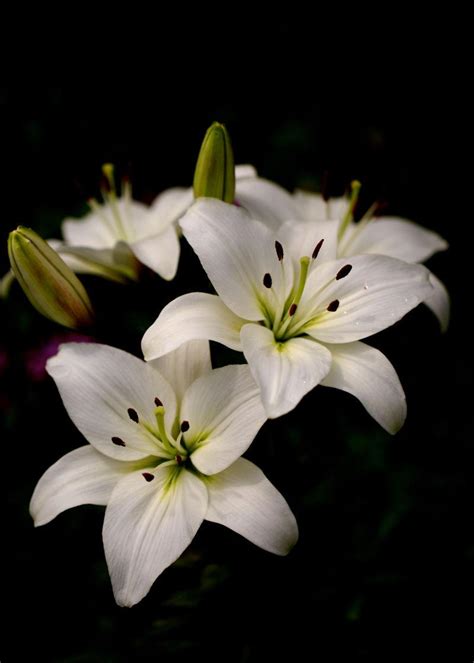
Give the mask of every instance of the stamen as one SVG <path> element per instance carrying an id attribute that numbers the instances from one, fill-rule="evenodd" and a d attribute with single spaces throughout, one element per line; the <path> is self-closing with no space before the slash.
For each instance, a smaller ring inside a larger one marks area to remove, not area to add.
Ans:
<path id="1" fill-rule="evenodd" d="M 321 185 L 321 194 L 323 199 L 326 203 L 328 202 L 330 198 L 329 193 L 329 170 L 325 169 L 322 176 Z"/>
<path id="2" fill-rule="evenodd" d="M 348 264 L 344 266 L 338 271 L 338 272 L 336 276 L 336 280 L 339 280 L 345 277 L 349 274 L 352 269 L 352 265 Z"/>
<path id="3" fill-rule="evenodd" d="M 137 411 L 132 408 L 128 408 L 127 413 L 128 411 L 129 418 L 136 423 L 139 423 L 139 417 Z"/>
<path id="4" fill-rule="evenodd" d="M 275 248 L 277 256 L 279 261 L 282 261 L 284 256 L 284 252 L 282 244 L 278 241 L 275 241 Z"/>
<path id="5" fill-rule="evenodd" d="M 357 180 L 351 181 L 351 195 L 348 209 L 344 217 L 338 232 L 338 239 L 341 240 L 346 230 L 353 218 L 354 211 L 358 200 L 359 194 L 361 187 L 361 183 Z"/>
<path id="6" fill-rule="evenodd" d="M 183 459 L 180 455 L 176 455 L 175 458 L 176 461 L 178 465 L 181 465 L 183 461 Z"/>
<path id="7" fill-rule="evenodd" d="M 114 172 L 114 168 L 113 164 L 109 163 L 102 164 L 102 172 L 106 179 L 111 192 L 115 195 L 116 191 L 115 186 Z"/>
<path id="8" fill-rule="evenodd" d="M 324 238 L 317 243 L 313 251 L 312 255 L 312 259 L 315 260 L 317 257 L 319 253 L 324 242 Z"/>
<path id="9" fill-rule="evenodd" d="M 181 427 L 180 428 L 183 433 L 189 430 L 190 426 L 189 422 L 185 420 L 181 423 Z"/>
<path id="10" fill-rule="evenodd" d="M 294 304 L 298 304 L 301 298 L 305 285 L 307 277 L 310 260 L 308 256 L 303 256 L 305 257 L 300 258 L 300 271 L 299 280 L 296 292 L 294 296 Z"/>
<path id="11" fill-rule="evenodd" d="M 157 423 L 160 438 L 163 443 L 173 446 L 173 445 L 168 438 L 166 431 L 165 426 L 164 418 L 165 410 L 163 406 L 158 406 L 155 410 L 155 415 Z"/>
<path id="12" fill-rule="evenodd" d="M 164 405 L 158 397 L 155 397 L 154 402 L 156 407 L 161 407 Z"/>
<path id="13" fill-rule="evenodd" d="M 337 310 L 338 308 L 340 303 L 338 299 L 334 300 L 328 305 L 327 310 L 327 311 L 332 312 L 338 311 Z"/>
<path id="14" fill-rule="evenodd" d="M 115 436 L 111 438 L 112 441 L 114 445 L 125 447 L 126 445 L 126 443 L 120 438 Z"/>
<path id="15" fill-rule="evenodd" d="M 263 283 L 266 288 L 271 288 L 272 286 L 272 278 L 270 274 L 271 273 L 266 273 L 263 278 Z"/>
<path id="16" fill-rule="evenodd" d="M 289 316 L 293 316 L 295 313 L 297 309 L 297 305 L 298 304 L 294 303 L 290 306 L 289 313 L 288 311 Z"/>
<path id="17" fill-rule="evenodd" d="M 143 472 L 142 475 L 147 482 L 150 482 L 156 477 L 152 474 L 147 472 Z"/>

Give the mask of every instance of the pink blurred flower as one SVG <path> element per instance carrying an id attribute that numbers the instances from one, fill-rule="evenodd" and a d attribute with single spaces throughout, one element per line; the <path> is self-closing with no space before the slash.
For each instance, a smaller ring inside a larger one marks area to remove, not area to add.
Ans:
<path id="1" fill-rule="evenodd" d="M 63 333 L 52 336 L 47 339 L 40 345 L 25 352 L 24 357 L 26 373 L 31 380 L 37 382 L 44 380 L 47 376 L 45 367 L 48 359 L 57 354 L 59 347 L 62 343 L 77 342 L 89 343 L 95 340 L 93 337 L 76 333 Z M 0 374 L 2 369 L 2 359 L 0 354 Z"/>

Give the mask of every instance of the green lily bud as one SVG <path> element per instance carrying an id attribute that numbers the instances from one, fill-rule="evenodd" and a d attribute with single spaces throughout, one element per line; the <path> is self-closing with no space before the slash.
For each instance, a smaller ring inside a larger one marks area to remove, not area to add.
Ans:
<path id="1" fill-rule="evenodd" d="M 196 165 L 193 185 L 195 198 L 204 197 L 211 197 L 230 203 L 234 203 L 235 191 L 235 173 L 233 151 L 229 135 L 224 125 L 214 122 L 207 131 L 202 144 Z"/>
<path id="2" fill-rule="evenodd" d="M 10 233 L 8 241 L 8 250 L 11 267 L 14 274 L 31 303 L 41 314 L 59 324 L 69 328 L 77 329 L 91 324 L 93 320 L 93 310 L 88 295 L 80 281 L 55 251 L 32 229 L 20 227 Z"/>

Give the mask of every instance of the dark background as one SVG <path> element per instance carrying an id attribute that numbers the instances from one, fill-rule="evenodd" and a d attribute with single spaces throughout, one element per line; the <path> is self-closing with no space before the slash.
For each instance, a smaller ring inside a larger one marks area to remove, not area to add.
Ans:
<path id="1" fill-rule="evenodd" d="M 4 519 L 3 603 L 5 614 L 0 656 L 3 663 L 34 659 L 53 662 L 183 661 L 198 655 L 210 661 L 258 661 L 289 656 L 313 660 L 361 660 L 440 656 L 453 661 L 474 659 L 473 609 L 474 527 L 474 465 L 471 342 L 472 192 L 464 185 L 460 157 L 467 140 L 466 126 L 441 89 L 415 97 L 403 89 L 387 101 L 363 89 L 359 100 L 313 102 L 299 97 L 292 104 L 273 99 L 256 104 L 242 100 L 214 103 L 191 98 L 185 103 L 157 103 L 155 92 L 142 91 L 131 100 L 117 91 L 86 96 L 62 89 L 44 89 L 40 92 L 0 91 L 2 118 L 2 196 L 0 265 L 7 271 L 6 237 L 18 223 L 35 228 L 46 237 L 56 236 L 63 216 L 83 213 L 86 197 L 97 194 L 101 163 L 111 160 L 132 177 L 135 198 L 148 200 L 165 187 L 191 184 L 194 164 L 205 129 L 214 120 L 225 122 L 231 134 L 237 163 L 253 163 L 261 174 L 291 189 L 297 185 L 317 189 L 323 172 L 328 169 L 331 193 L 340 195 L 351 178 L 362 180 L 362 209 L 376 198 L 388 201 L 387 212 L 409 218 L 442 234 L 451 244 L 449 251 L 434 257 L 428 265 L 445 282 L 452 295 L 452 322 L 447 335 L 441 335 L 434 317 L 423 306 L 370 341 L 388 354 L 398 371 L 408 399 L 408 421 L 396 437 L 384 433 L 351 395 L 317 387 L 291 414 L 265 425 L 249 453 L 286 497 L 300 522 L 300 541 L 288 558 L 272 557 L 224 528 L 205 523 L 190 548 L 154 585 L 149 595 L 134 609 L 120 609 L 114 603 L 101 544 L 103 508 L 86 506 L 65 512 L 47 526 L 34 530 L 27 505 L 38 478 L 56 459 L 84 442 L 66 415 L 52 381 L 30 371 L 44 345 L 63 331 L 34 312 L 16 285 L 7 302 L 0 302 L 0 393 L 3 476 L 8 491 Z M 139 354 L 141 335 L 168 301 L 182 293 L 211 287 L 184 239 L 178 277 L 170 284 L 147 272 L 141 284 L 124 287 L 89 277 L 83 279 L 100 317 L 94 338 Z M 214 347 L 216 364 L 237 360 L 233 353 Z"/>

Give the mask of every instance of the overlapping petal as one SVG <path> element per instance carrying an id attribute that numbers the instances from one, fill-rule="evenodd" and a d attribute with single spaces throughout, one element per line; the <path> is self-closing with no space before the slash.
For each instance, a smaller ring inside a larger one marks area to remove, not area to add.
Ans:
<path id="1" fill-rule="evenodd" d="M 140 462 L 125 462 L 112 459 L 98 452 L 91 445 L 85 445 L 68 453 L 51 466 L 43 475 L 36 486 L 30 504 L 30 512 L 36 526 L 44 525 L 52 520 L 60 513 L 70 508 L 84 504 L 106 505 L 117 482 L 127 474 L 136 469 Z"/>
<path id="2" fill-rule="evenodd" d="M 72 343 L 62 345 L 57 355 L 48 360 L 47 371 L 55 381 L 69 416 L 87 440 L 103 454 L 121 460 L 137 460 L 156 453 L 157 449 L 153 436 L 128 416 L 129 407 L 135 410 L 141 422 L 155 426 L 154 400 L 157 396 L 165 406 L 167 427 L 171 428 L 176 414 L 176 400 L 174 392 L 168 383 L 158 372 L 141 360 L 125 352 L 108 346 L 89 343 Z M 126 446 L 114 444 L 111 438 L 119 438 Z"/>
<path id="3" fill-rule="evenodd" d="M 175 277 L 178 266 L 180 251 L 180 244 L 175 227 L 170 226 L 158 234 L 147 236 L 130 244 L 130 248 L 139 261 L 161 276 L 164 280 L 171 280 Z"/>
<path id="4" fill-rule="evenodd" d="M 314 338 L 329 343 L 345 343 L 361 339 L 374 334 L 395 323 L 409 311 L 423 301 L 432 291 L 428 270 L 420 265 L 413 265 L 388 257 L 372 255 L 362 255 L 323 264 L 316 268 L 309 276 L 302 302 L 300 315 L 310 315 L 311 311 L 321 311 L 305 328 L 305 332 Z M 339 280 L 335 279 L 338 271 L 348 263 L 352 266 L 349 275 Z M 337 310 L 326 310 L 332 302 L 338 302 Z"/>
<path id="5" fill-rule="evenodd" d="M 142 350 L 146 360 L 152 360 L 174 350 L 190 340 L 208 339 L 219 342 L 235 350 L 240 350 L 240 330 L 245 321 L 233 313 L 222 301 L 218 296 L 201 293 L 190 293 L 174 300 L 165 307 L 151 327 L 147 330 L 142 340 Z"/>
<path id="6" fill-rule="evenodd" d="M 103 538 L 106 558 L 116 601 L 121 606 L 133 606 L 145 596 L 160 573 L 177 559 L 193 539 L 206 514 L 208 505 L 208 492 L 203 482 L 191 473 L 173 465 L 160 467 L 146 473 L 155 479 L 147 481 L 141 472 L 133 472 L 118 482 L 113 491 L 106 510 L 103 529 Z"/>
<path id="7" fill-rule="evenodd" d="M 240 458 L 223 472 L 208 478 L 206 482 L 209 493 L 209 505 L 205 518 L 210 521 L 224 525 L 265 550 L 280 555 L 287 555 L 298 539 L 298 527 L 294 516 L 285 500 L 259 468 L 245 458 Z"/>
<path id="8" fill-rule="evenodd" d="M 275 235 L 261 223 L 251 218 L 243 209 L 212 199 L 199 199 L 181 220 L 181 226 L 186 238 L 197 254 L 213 285 L 225 304 L 238 315 L 248 320 L 261 320 L 263 316 L 261 303 L 256 295 L 263 287 L 262 283 L 266 272 L 272 275 L 274 286 L 278 291 L 281 284 L 281 268 L 275 249 Z"/>
<path id="9" fill-rule="evenodd" d="M 406 417 L 406 401 L 403 389 L 396 372 L 389 360 L 378 350 L 360 342 L 347 343 L 349 344 L 327 345 L 332 355 L 331 370 L 321 383 L 321 385 L 341 389 L 355 396 L 361 402 L 372 417 L 389 433 L 394 434 L 402 427 Z"/>
<path id="10" fill-rule="evenodd" d="M 383 217 L 374 219 L 362 227 L 353 223 L 341 241 L 340 255 L 344 256 L 369 253 L 384 255 L 413 263 L 424 262 L 435 253 L 448 248 L 448 244 L 440 235 L 417 224 L 408 220 L 396 217 Z"/>
<path id="11" fill-rule="evenodd" d="M 181 409 L 181 419 L 188 422 L 190 428 L 184 435 L 185 443 L 192 443 L 192 463 L 202 473 L 210 475 L 222 471 L 237 459 L 249 446 L 266 419 L 265 412 L 261 402 L 258 388 L 253 379 L 248 366 L 228 366 L 214 370 L 195 381 L 185 393 Z"/>
<path id="12" fill-rule="evenodd" d="M 432 293 L 425 299 L 424 303 L 434 314 L 437 318 L 439 322 L 441 330 L 443 333 L 447 331 L 449 325 L 450 315 L 450 296 L 445 286 L 434 274 L 430 272 L 429 278 L 433 289 Z"/>
<path id="13" fill-rule="evenodd" d="M 190 385 L 198 378 L 209 373 L 212 369 L 209 342 L 206 340 L 198 340 L 194 341 L 190 341 L 182 345 L 178 349 L 147 363 L 160 372 L 163 377 L 170 383 L 175 393 L 178 403 L 182 401 L 184 394 Z"/>
<path id="14" fill-rule="evenodd" d="M 325 347 L 309 338 L 292 338 L 283 343 L 276 342 L 272 331 L 262 326 L 254 324 L 247 324 L 242 329 L 241 334 L 243 350 L 254 378 L 260 388 L 262 399 L 268 418 L 276 418 L 292 410 L 306 393 L 316 386 L 329 371 L 331 363 L 331 354 Z"/>

